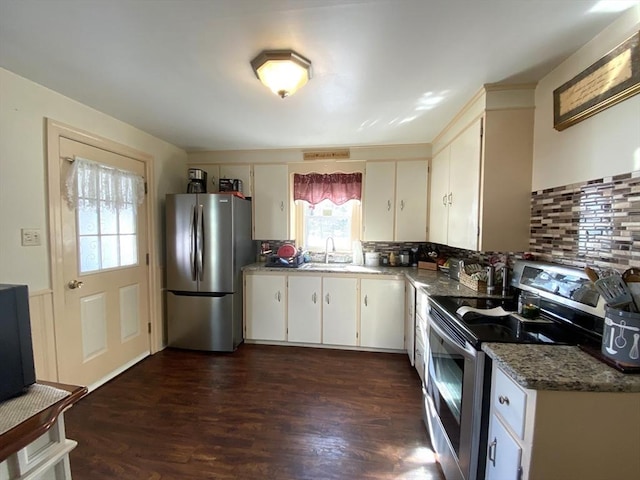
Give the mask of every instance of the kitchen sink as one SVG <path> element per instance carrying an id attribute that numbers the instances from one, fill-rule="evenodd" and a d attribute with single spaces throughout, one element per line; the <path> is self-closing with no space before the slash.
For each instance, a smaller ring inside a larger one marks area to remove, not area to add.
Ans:
<path id="1" fill-rule="evenodd" d="M 298 269 L 302 270 L 324 272 L 333 272 L 356 273 L 378 273 L 379 269 L 372 267 L 341 263 L 326 263 L 312 262 L 301 265 Z"/>

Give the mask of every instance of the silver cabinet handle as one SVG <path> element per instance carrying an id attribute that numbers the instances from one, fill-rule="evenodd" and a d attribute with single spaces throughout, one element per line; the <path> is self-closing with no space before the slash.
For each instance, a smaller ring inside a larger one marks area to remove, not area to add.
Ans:
<path id="1" fill-rule="evenodd" d="M 401 212 L 403 210 L 405 205 L 404 200 L 401 200 L 400 204 L 400 208 Z"/>
<path id="2" fill-rule="evenodd" d="M 275 296 L 275 298 L 279 303 L 281 300 L 281 293 L 282 292 L 278 291 Z"/>
<path id="3" fill-rule="evenodd" d="M 392 201 L 388 200 L 387 205 L 388 208 L 387 208 L 389 212 L 391 209 L 391 202 Z"/>
<path id="4" fill-rule="evenodd" d="M 315 291 L 312 296 L 312 300 L 315 305 L 317 302 L 317 295 Z"/>
<path id="5" fill-rule="evenodd" d="M 509 399 L 507 396 L 503 396 L 501 394 L 498 399 L 499 403 L 508 406 L 510 402 L 509 403 Z"/>
<path id="6" fill-rule="evenodd" d="M 364 305 L 367 306 L 368 306 L 368 297 L 369 296 L 365 295 L 364 300 Z"/>
<path id="7" fill-rule="evenodd" d="M 280 206 L 280 210 L 283 211 L 284 211 L 284 201 L 281 201 Z"/>
<path id="8" fill-rule="evenodd" d="M 442 199 L 442 202 L 445 207 L 447 203 L 447 195 L 445 194 Z"/>
<path id="9" fill-rule="evenodd" d="M 73 279 L 75 280 L 72 280 L 67 283 L 69 289 L 78 289 L 82 288 L 84 282 Z"/>
<path id="10" fill-rule="evenodd" d="M 448 202 L 450 206 L 452 203 L 452 193 L 449 193 L 448 198 Z"/>
<path id="11" fill-rule="evenodd" d="M 495 464 L 496 456 L 495 456 L 497 445 L 497 438 L 494 437 L 494 439 L 489 446 L 489 450 L 488 455 L 489 459 L 492 463 L 495 468 Z"/>
<path id="12" fill-rule="evenodd" d="M 326 303 L 329 304 L 330 304 L 330 296 L 328 292 L 325 297 Z"/>

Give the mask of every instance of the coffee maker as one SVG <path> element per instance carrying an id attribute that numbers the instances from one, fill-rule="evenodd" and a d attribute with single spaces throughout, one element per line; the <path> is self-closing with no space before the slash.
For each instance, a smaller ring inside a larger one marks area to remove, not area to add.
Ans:
<path id="1" fill-rule="evenodd" d="M 187 193 L 207 193 L 207 172 L 203 170 L 195 168 L 191 168 L 188 170 L 188 174 L 189 182 L 187 188 Z"/>

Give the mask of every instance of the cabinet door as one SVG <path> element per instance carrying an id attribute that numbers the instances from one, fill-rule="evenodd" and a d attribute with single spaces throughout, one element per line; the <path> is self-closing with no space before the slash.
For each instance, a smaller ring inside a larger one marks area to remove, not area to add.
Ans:
<path id="1" fill-rule="evenodd" d="M 269 240 L 286 240 L 291 239 L 289 235 L 289 182 L 287 165 L 254 165 L 253 203 L 253 213 L 254 239 Z"/>
<path id="2" fill-rule="evenodd" d="M 415 287 L 410 282 L 406 282 L 405 287 L 405 318 L 404 335 L 405 333 L 404 345 L 410 360 L 410 364 L 413 366 L 415 362 L 415 313 L 416 291 Z"/>
<path id="3" fill-rule="evenodd" d="M 314 343 L 321 343 L 322 333 L 321 314 L 322 302 L 321 277 L 314 277 L 290 275 L 288 278 L 288 330 L 287 339 L 291 342 Z"/>
<path id="4" fill-rule="evenodd" d="M 356 346 L 357 342 L 357 278 L 323 277 L 323 288 L 322 329 L 323 335 L 322 340 L 323 344 Z"/>
<path id="5" fill-rule="evenodd" d="M 286 341 L 286 330 L 285 307 L 286 303 L 285 286 L 285 277 L 281 275 L 246 275 L 246 282 L 245 301 L 247 306 L 246 317 L 246 338 L 253 340 L 265 340 Z"/>
<path id="6" fill-rule="evenodd" d="M 431 162 L 431 169 L 429 194 L 429 241 L 441 244 L 447 244 L 448 220 L 449 172 L 450 146 L 447 146 L 434 157 Z"/>
<path id="7" fill-rule="evenodd" d="M 396 218 L 395 241 L 426 241 L 427 235 L 427 198 L 428 170 L 426 161 L 397 162 L 396 179 Z"/>
<path id="8" fill-rule="evenodd" d="M 395 162 L 370 162 L 366 166 L 363 206 L 363 240 L 368 241 L 392 241 L 394 233 L 394 214 L 395 208 L 394 203 L 395 167 Z"/>
<path id="9" fill-rule="evenodd" d="M 246 197 L 252 197 L 251 170 L 250 165 L 220 165 L 220 178 L 233 179 L 240 179 L 243 183 L 243 195 Z"/>
<path id="10" fill-rule="evenodd" d="M 521 462 L 522 449 L 515 439 L 510 435 L 496 415 L 491 415 L 488 443 L 486 474 L 486 480 L 517 480 L 520 478 L 519 473 Z"/>
<path id="11" fill-rule="evenodd" d="M 471 250 L 477 250 L 478 246 L 480 173 L 481 151 L 481 120 L 478 120 L 467 129 L 451 144 L 450 161 L 450 171 L 449 182 L 451 194 L 451 200 L 449 206 L 448 229 L 448 246 Z"/>
<path id="12" fill-rule="evenodd" d="M 360 346 L 366 347 L 402 350 L 404 346 L 404 286 L 405 282 L 400 280 L 361 279 L 361 301 Z"/>

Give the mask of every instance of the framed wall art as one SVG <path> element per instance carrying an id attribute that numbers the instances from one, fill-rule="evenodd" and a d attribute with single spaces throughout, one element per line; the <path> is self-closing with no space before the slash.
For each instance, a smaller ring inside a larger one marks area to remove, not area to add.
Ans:
<path id="1" fill-rule="evenodd" d="M 553 92 L 554 112 L 554 129 L 561 131 L 579 122 L 640 92 L 640 30 L 628 39 L 585 70 L 558 88 Z"/>

